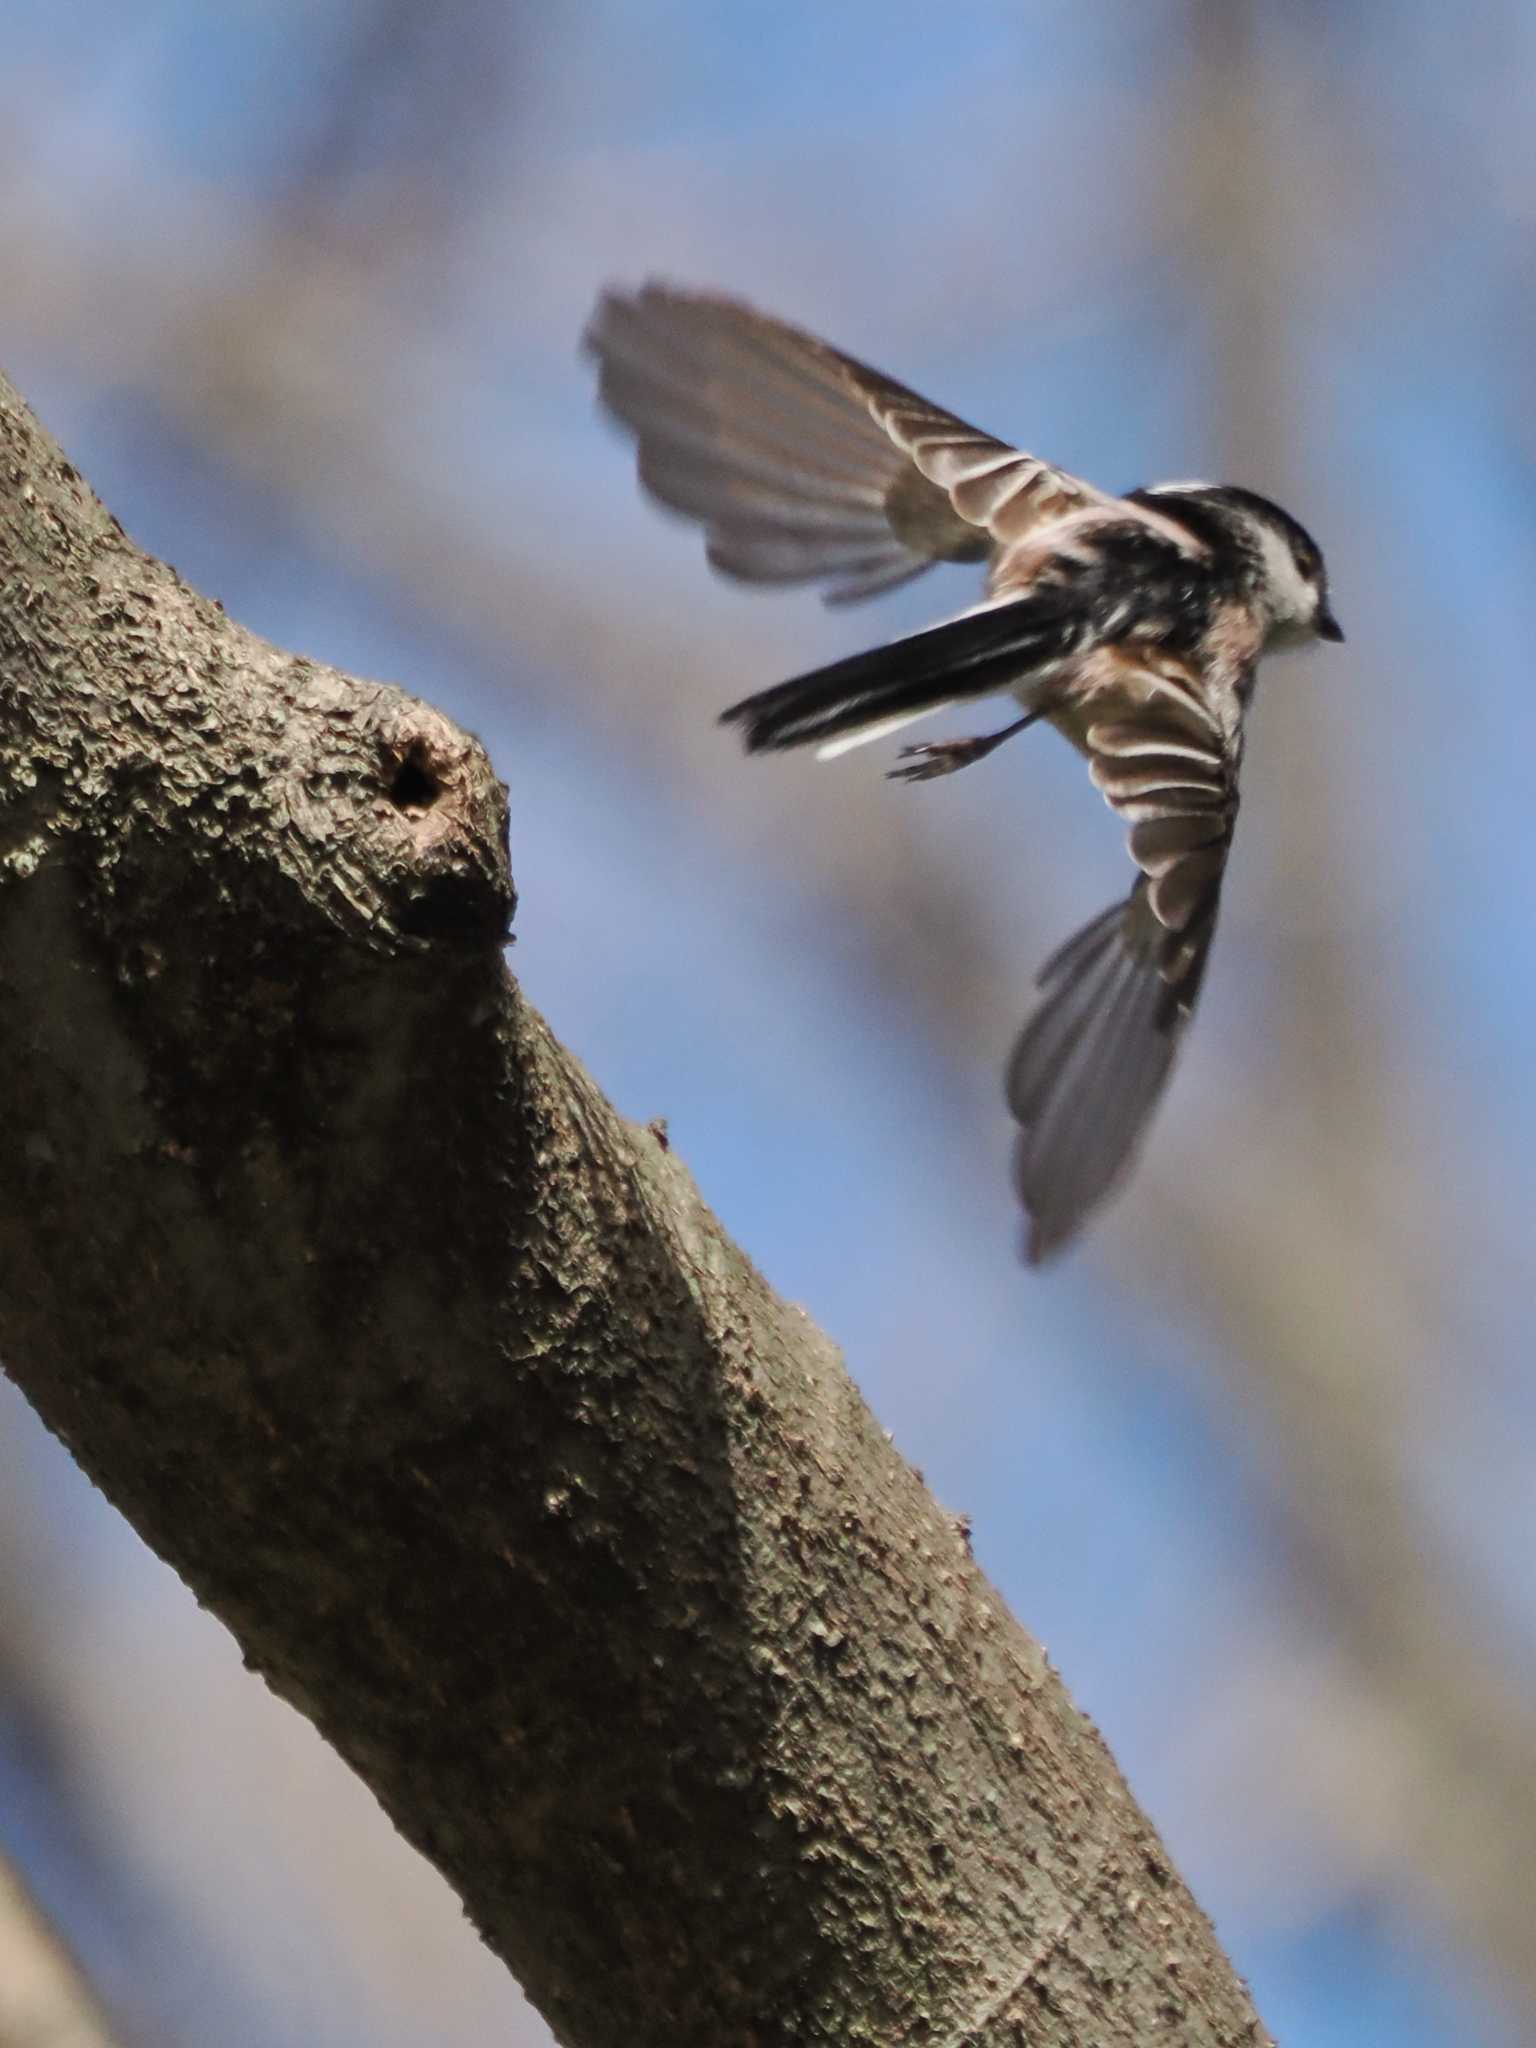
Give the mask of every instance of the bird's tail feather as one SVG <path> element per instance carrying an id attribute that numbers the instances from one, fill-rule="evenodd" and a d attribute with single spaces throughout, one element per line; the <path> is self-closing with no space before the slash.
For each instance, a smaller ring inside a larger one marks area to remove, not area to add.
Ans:
<path id="1" fill-rule="evenodd" d="M 1010 687 L 1063 654 L 1070 628 L 1059 609 L 1036 600 L 1015 599 L 977 609 L 921 632 L 797 677 L 743 700 L 721 714 L 721 721 L 741 725 L 748 751 L 797 747 L 894 727 L 954 701 L 984 696 Z"/>

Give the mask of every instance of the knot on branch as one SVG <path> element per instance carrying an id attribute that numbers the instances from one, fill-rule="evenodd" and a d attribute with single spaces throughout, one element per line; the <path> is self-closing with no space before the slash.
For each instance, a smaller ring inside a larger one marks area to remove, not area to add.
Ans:
<path id="1" fill-rule="evenodd" d="M 506 794 L 480 744 L 423 703 L 397 699 L 394 715 L 385 719 L 378 760 L 384 809 L 379 818 L 380 835 L 399 848 L 398 858 L 381 860 L 378 873 L 389 885 L 391 923 L 406 937 L 418 940 L 461 938 L 499 943 L 508 933 L 516 902 L 507 849 Z"/>

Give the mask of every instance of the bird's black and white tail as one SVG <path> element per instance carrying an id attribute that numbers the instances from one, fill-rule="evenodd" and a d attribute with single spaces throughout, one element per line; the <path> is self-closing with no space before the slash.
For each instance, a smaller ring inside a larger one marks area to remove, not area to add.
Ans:
<path id="1" fill-rule="evenodd" d="M 892 643 L 847 658 L 762 691 L 722 712 L 721 721 L 739 725 L 750 751 L 817 745 L 826 757 L 882 735 L 944 706 L 1008 689 L 1064 657 L 1079 622 L 1067 616 L 1053 595 L 1034 599 L 1013 599 L 988 605 Z"/>
<path id="2" fill-rule="evenodd" d="M 1183 931 L 1171 932 L 1154 916 L 1145 882 L 1085 926 L 1050 959 L 1038 978 L 1043 997 L 1016 1042 L 1006 1073 L 1007 1104 L 1021 1127 L 1014 1151 L 1014 1183 L 1030 1219 L 1026 1256 L 1036 1265 L 1065 1243 L 1125 1173 L 1164 1087 L 1199 991 L 1215 923 L 1215 892 Z"/>

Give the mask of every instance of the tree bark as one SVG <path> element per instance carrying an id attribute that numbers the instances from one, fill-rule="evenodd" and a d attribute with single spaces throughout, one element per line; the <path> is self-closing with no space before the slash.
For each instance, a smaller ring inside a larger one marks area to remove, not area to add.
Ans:
<path id="1" fill-rule="evenodd" d="M 133 546 L 0 379 L 0 1122 L 0 1354 L 43 1416 L 135 1526 L 236 1634 L 253 1669 L 311 1718 L 448 1879 L 562 2041 L 592 2048 L 773 2048 L 773 2044 L 1248 2044 L 1268 2036 L 1092 1727 L 971 1561 L 966 1538 L 877 1428 L 825 1337 L 773 1295 L 708 1213 L 661 1132 L 625 1124 L 518 993 L 501 951 L 512 908 L 504 794 L 478 744 L 418 700 L 270 648 Z"/>

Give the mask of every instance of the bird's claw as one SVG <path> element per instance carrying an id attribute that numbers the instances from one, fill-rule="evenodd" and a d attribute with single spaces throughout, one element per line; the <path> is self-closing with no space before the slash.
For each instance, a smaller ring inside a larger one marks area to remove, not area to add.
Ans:
<path id="1" fill-rule="evenodd" d="M 983 757 L 990 749 L 988 742 L 971 739 L 908 745 L 900 748 L 900 756 L 910 764 L 888 770 L 888 778 L 918 782 L 936 778 L 953 772 Z"/>

